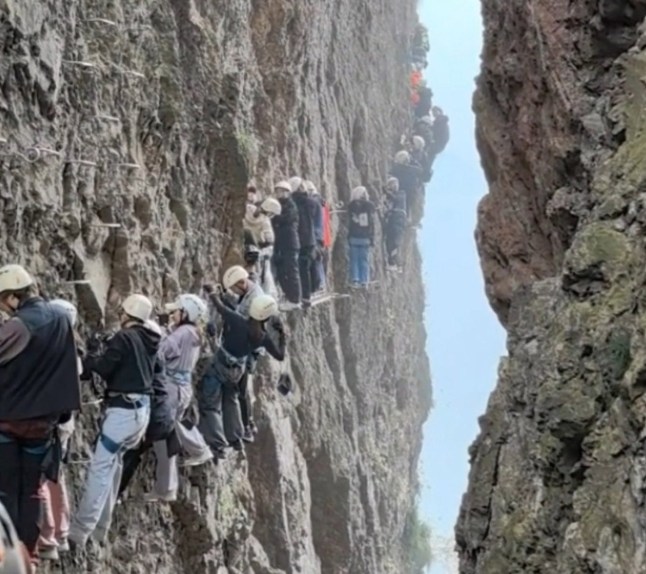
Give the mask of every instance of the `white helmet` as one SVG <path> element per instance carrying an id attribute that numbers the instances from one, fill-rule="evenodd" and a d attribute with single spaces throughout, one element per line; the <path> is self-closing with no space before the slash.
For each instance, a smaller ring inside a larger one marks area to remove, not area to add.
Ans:
<path id="1" fill-rule="evenodd" d="M 410 154 L 405 150 L 401 150 L 395 154 L 394 158 L 394 162 L 398 164 L 405 164 L 410 162 Z"/>
<path id="2" fill-rule="evenodd" d="M 281 190 L 289 192 L 293 191 L 292 190 L 291 186 L 289 181 L 284 180 L 279 182 L 274 186 L 274 190 Z"/>
<path id="3" fill-rule="evenodd" d="M 418 151 L 420 151 L 424 149 L 426 145 L 424 138 L 418 135 L 414 135 L 412 139 L 413 148 Z"/>
<path id="4" fill-rule="evenodd" d="M 306 180 L 304 185 L 307 192 L 311 195 L 319 195 L 319 193 L 315 185 L 312 181 L 308 180 Z"/>
<path id="5" fill-rule="evenodd" d="M 207 307 L 204 301 L 196 295 L 192 294 L 183 294 L 178 297 L 176 301 L 165 306 L 165 311 L 170 312 L 177 310 L 181 310 L 186 313 L 188 321 L 192 323 L 197 323 L 200 319 L 204 319 L 207 315 Z"/>
<path id="6" fill-rule="evenodd" d="M 298 190 L 301 186 L 303 182 L 302 178 L 298 177 L 299 176 L 295 176 L 289 179 L 289 184 L 292 192 L 294 192 Z"/>
<path id="7" fill-rule="evenodd" d="M 272 316 L 278 314 L 278 305 L 275 299 L 271 295 L 263 294 L 255 297 L 252 301 L 249 308 L 249 316 L 256 321 L 264 321 L 268 319 Z"/>
<path id="8" fill-rule="evenodd" d="M 368 198 L 368 194 L 367 189 L 363 186 L 358 186 L 353 189 L 351 195 L 352 200 L 367 200 Z"/>
<path id="9" fill-rule="evenodd" d="M 144 322 L 144 328 L 160 336 L 163 336 L 163 332 L 161 327 L 156 321 L 150 320 L 148 320 Z"/>
<path id="10" fill-rule="evenodd" d="M 140 294 L 134 294 L 129 296 L 123 301 L 122 306 L 123 311 L 129 316 L 140 320 L 143 322 L 149 320 L 153 310 L 153 305 L 149 298 Z"/>
<path id="11" fill-rule="evenodd" d="M 390 191 L 395 192 L 399 190 L 399 182 L 398 178 L 394 177 L 389 177 L 386 184 L 386 188 Z"/>
<path id="12" fill-rule="evenodd" d="M 61 299 L 55 299 L 50 301 L 49 300 L 49 304 L 61 310 L 66 313 L 70 321 L 72 327 L 76 326 L 78 314 L 78 310 L 74 304 L 68 301 Z"/>
<path id="13" fill-rule="evenodd" d="M 282 211 L 282 207 L 279 201 L 274 198 L 269 197 L 262 202 L 260 206 L 262 210 L 269 214 L 274 215 L 280 215 Z"/>
<path id="14" fill-rule="evenodd" d="M 18 291 L 26 288 L 34 284 L 34 280 L 26 270 L 21 265 L 11 264 L 0 268 L 0 293 L 8 291 Z"/>
<path id="15" fill-rule="evenodd" d="M 237 265 L 231 267 L 225 271 L 222 281 L 224 288 L 228 290 L 240 281 L 248 279 L 249 275 L 248 272 L 241 266 Z"/>

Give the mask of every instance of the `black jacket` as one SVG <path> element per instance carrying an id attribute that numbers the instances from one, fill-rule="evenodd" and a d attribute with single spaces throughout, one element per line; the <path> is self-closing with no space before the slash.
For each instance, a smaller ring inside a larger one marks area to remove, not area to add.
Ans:
<path id="1" fill-rule="evenodd" d="M 300 244 L 301 248 L 312 247 L 316 245 L 315 224 L 317 216 L 317 204 L 306 192 L 298 191 L 292 194 L 292 198 L 296 204 L 298 211 L 299 222 L 298 231 Z M 320 209 L 320 203 L 318 207 Z"/>
<path id="2" fill-rule="evenodd" d="M 448 116 L 444 115 L 439 115 L 435 120 L 433 127 L 433 150 L 435 154 L 441 153 L 447 145 L 450 136 L 449 131 Z"/>
<path id="3" fill-rule="evenodd" d="M 421 166 L 413 164 L 394 164 L 391 169 L 391 176 L 395 177 L 399 180 L 400 190 L 411 192 L 416 190 L 420 185 L 422 177 L 422 171 Z"/>
<path id="4" fill-rule="evenodd" d="M 106 351 L 100 356 L 87 356 L 83 362 L 83 378 L 89 377 L 90 372 L 95 372 L 107 382 L 107 392 L 130 394 L 128 393 L 152 394 L 153 390 L 152 386 L 157 349 L 160 341 L 159 335 L 147 329 L 142 325 L 136 324 L 120 330 L 108 341 Z"/>
<path id="5" fill-rule="evenodd" d="M 349 218 L 349 223 L 348 238 L 370 239 L 372 242 L 374 238 L 374 206 L 370 201 L 364 200 L 352 200 L 348 206 Z"/>
<path id="6" fill-rule="evenodd" d="M 432 98 L 433 92 L 427 87 L 423 87 L 418 90 L 420 98 L 415 108 L 414 113 L 417 118 L 420 118 L 429 114 L 431 110 L 432 106 Z"/>
<path id="7" fill-rule="evenodd" d="M 39 297 L 29 299 L 22 304 L 14 315 L 28 328 L 30 336 L 27 346 L 19 355 L 0 367 L 0 421 L 16 421 L 46 417 L 54 417 L 80 409 L 80 395 L 76 348 L 72 327 L 65 312 L 52 306 Z"/>
<path id="8" fill-rule="evenodd" d="M 274 252 L 299 250 L 300 246 L 298 229 L 299 225 L 299 213 L 296 205 L 290 197 L 279 199 L 282 209 L 280 215 L 274 216 L 271 220 L 275 235 Z"/>

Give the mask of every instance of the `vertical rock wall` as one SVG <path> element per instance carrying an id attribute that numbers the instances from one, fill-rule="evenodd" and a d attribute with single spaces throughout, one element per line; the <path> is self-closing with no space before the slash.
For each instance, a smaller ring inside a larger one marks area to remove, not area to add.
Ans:
<path id="1" fill-rule="evenodd" d="M 115 305 L 129 292 L 140 289 L 159 302 L 218 277 L 225 265 L 239 261 L 245 183 L 253 176 L 263 191 L 278 179 L 298 172 L 313 179 L 329 201 L 348 200 L 350 187 L 363 182 L 376 199 L 395 143 L 409 124 L 407 42 L 416 20 L 413 0 L 395 4 L 381 0 L 143 0 L 90 0 L 48 1 L 0 0 L 0 250 L 3 262 L 23 262 L 37 275 L 46 294 L 68 297 L 79 305 L 84 332 L 113 322 Z M 421 444 L 421 427 L 430 406 L 430 381 L 422 322 L 423 296 L 419 257 L 412 232 L 406 241 L 406 273 L 395 279 L 382 274 L 383 255 L 378 245 L 373 261 L 380 287 L 291 318 L 290 367 L 298 387 L 287 400 L 275 393 L 276 367 L 268 364 L 255 382 L 259 437 L 244 460 L 232 458 L 217 469 L 202 467 L 184 472 L 178 503 L 146 506 L 141 499 L 150 482 L 139 478 L 129 497 L 118 507 L 107 547 L 94 546 L 66 572 L 191 572 L 400 574 L 403 570 L 402 536 L 417 485 L 416 466 Z M 84 410 L 73 448 L 88 455 L 99 411 L 90 404 Z M 344 231 L 337 221 L 332 280 L 337 290 L 345 290 Z M 69 466 L 76 499 L 85 469 L 81 462 Z"/>
<path id="2" fill-rule="evenodd" d="M 477 237 L 490 300 L 508 330 L 508 356 L 501 361 L 498 383 L 481 423 L 481 433 L 471 449 L 472 470 L 457 529 L 462 574 L 534 572 L 632 574 L 646 570 L 645 476 L 644 329 L 646 157 L 644 153 L 644 127 L 646 42 L 644 22 L 646 3 L 639 1 L 566 2 L 545 0 L 501 2 L 484 1 L 485 45 L 482 72 L 475 101 L 479 143 L 491 191 L 481 205 Z"/>

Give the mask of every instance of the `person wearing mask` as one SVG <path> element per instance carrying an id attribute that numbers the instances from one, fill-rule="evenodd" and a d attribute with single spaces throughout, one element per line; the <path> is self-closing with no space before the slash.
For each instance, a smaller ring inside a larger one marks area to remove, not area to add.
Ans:
<path id="1" fill-rule="evenodd" d="M 311 277 L 312 291 L 315 292 L 326 288 L 326 261 L 327 257 L 326 236 L 329 243 L 330 229 L 330 216 L 328 207 L 326 202 L 319 193 L 316 187 L 312 181 L 306 181 L 305 184 L 306 189 L 315 206 L 314 229 L 316 244 L 315 260 L 311 268 Z"/>
<path id="2" fill-rule="evenodd" d="M 137 447 L 144 437 L 150 417 L 150 399 L 153 392 L 153 378 L 160 338 L 159 334 L 145 326 L 153 310 L 153 304 L 145 295 L 134 294 L 127 297 L 122 303 L 119 317 L 121 329 L 107 342 L 105 352 L 99 355 L 89 354 L 83 359 L 83 379 L 89 379 L 92 373 L 98 374 L 106 383 L 104 402 L 105 410 L 96 446 L 86 477 L 84 491 L 70 528 L 69 539 L 71 547 L 82 548 L 93 533 L 98 541 L 106 540 L 118 494 L 123 468 L 123 456 L 126 451 Z"/>
<path id="3" fill-rule="evenodd" d="M 216 456 L 216 460 L 224 457 L 225 448 L 230 445 L 236 450 L 242 451 L 243 428 L 238 400 L 238 383 L 246 372 L 249 356 L 263 348 L 277 360 L 282 361 L 285 355 L 286 335 L 284 327 L 278 315 L 278 305 L 271 296 L 264 294 L 254 298 L 249 308 L 249 317 L 247 318 L 229 307 L 221 297 L 221 292 L 215 292 L 211 286 L 204 286 L 205 291 L 209 294 L 214 307 L 221 316 L 224 324 L 221 343 L 200 383 L 199 389 L 200 429 Z"/>
<path id="4" fill-rule="evenodd" d="M 249 309 L 254 299 L 263 294 L 263 289 L 257 284 L 253 282 L 241 266 L 233 266 L 226 271 L 223 277 L 223 286 L 229 295 L 226 299 L 227 304 L 245 318 L 249 318 Z M 245 372 L 238 383 L 238 392 L 243 431 L 242 439 L 246 442 L 253 442 L 256 431 L 256 427 L 253 417 L 251 390 L 251 377 L 254 373 L 257 365 L 258 352 L 254 352 L 249 355 Z"/>
<path id="5" fill-rule="evenodd" d="M 275 241 L 275 235 L 272 224 L 271 219 L 276 216 L 281 214 L 282 208 L 280 203 L 276 198 L 270 197 L 262 201 L 253 213 L 247 212 L 243 222 L 246 237 L 248 238 L 247 247 L 256 246 L 260 249 L 259 266 L 259 282 L 265 292 L 277 296 L 275 284 L 270 264 Z"/>
<path id="6" fill-rule="evenodd" d="M 311 295 L 313 291 L 311 279 L 316 260 L 316 248 L 315 225 L 318 210 L 320 213 L 320 205 L 310 197 L 301 179 L 296 177 L 289 180 L 292 187 L 292 198 L 298 209 L 298 231 L 300 247 L 298 259 L 302 294 L 302 307 L 306 309 L 311 306 Z"/>
<path id="7" fill-rule="evenodd" d="M 157 353 L 157 357 L 162 367 L 167 393 L 175 398 L 176 412 L 175 432 L 181 451 L 189 456 L 184 460 L 184 466 L 197 466 L 207 462 L 213 458 L 208 446 L 196 427 L 189 429 L 181 423 L 193 397 L 192 374 L 200 356 L 202 340 L 199 325 L 207 316 L 207 305 L 195 294 L 182 294 L 172 303 L 165 305 L 165 311 L 169 314 L 170 332 L 161 339 Z M 153 490 L 147 497 L 147 501 L 176 501 L 179 482 L 177 456 L 169 452 L 167 440 L 154 442 L 153 447 L 156 458 L 156 475 Z"/>
<path id="8" fill-rule="evenodd" d="M 20 265 L 6 265 L 0 269 L 0 310 L 11 315 L 10 319 L 0 326 L 0 500 L 4 505 L 32 559 L 36 561 L 41 500 L 38 495 L 43 479 L 57 480 L 61 460 L 60 443 L 56 431 L 57 425 L 66 422 L 80 406 L 79 374 L 73 329 L 66 313 L 35 295 L 35 282 L 28 272 Z"/>
<path id="9" fill-rule="evenodd" d="M 38 544 L 38 552 L 39 558 L 47 560 L 59 560 L 59 553 L 70 551 L 67 539 L 69 531 L 70 509 L 69 500 L 64 472 L 61 467 L 57 480 L 45 480 L 41 487 L 42 510 L 40 538 Z M 57 425 L 63 461 L 67 458 L 70 440 L 75 428 L 74 415 L 67 422 Z M 67 316 L 73 329 L 76 327 L 78 311 L 74 303 L 61 299 L 50 300 L 50 305 L 64 312 Z M 82 369 L 81 356 L 77 354 L 77 367 L 80 375 Z M 75 333 L 75 337 L 78 342 L 78 337 Z"/>
<path id="10" fill-rule="evenodd" d="M 370 264 L 369 259 L 370 249 L 374 244 L 374 205 L 369 201 L 367 189 L 361 185 L 352 190 L 350 205 L 348 205 L 349 222 L 348 231 L 350 274 L 351 286 L 356 287 L 362 286 L 366 287 L 370 281 Z"/>
<path id="11" fill-rule="evenodd" d="M 275 268 L 275 276 L 287 300 L 285 303 L 281 304 L 281 308 L 286 311 L 300 308 L 301 296 L 301 285 L 298 258 L 300 249 L 299 232 L 299 211 L 291 196 L 291 186 L 289 182 L 281 181 L 275 187 L 275 193 L 281 205 L 281 213 L 274 216 L 271 220 L 275 235 L 275 241 L 272 261 Z"/>

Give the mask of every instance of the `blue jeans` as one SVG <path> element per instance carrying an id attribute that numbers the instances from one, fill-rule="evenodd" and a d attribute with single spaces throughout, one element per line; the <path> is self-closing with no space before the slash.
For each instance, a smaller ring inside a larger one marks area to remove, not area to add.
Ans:
<path id="1" fill-rule="evenodd" d="M 369 260 L 370 244 L 370 240 L 357 238 L 349 238 L 349 245 L 350 277 L 352 283 L 368 284 L 370 280 L 370 265 Z"/>

